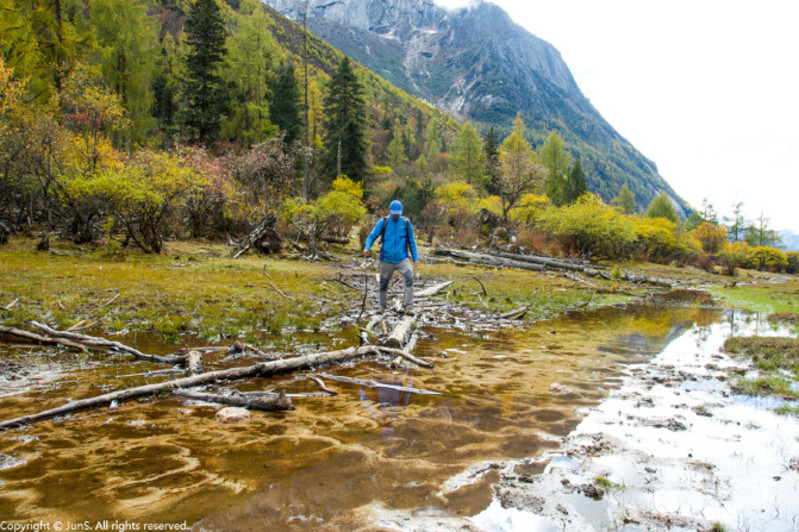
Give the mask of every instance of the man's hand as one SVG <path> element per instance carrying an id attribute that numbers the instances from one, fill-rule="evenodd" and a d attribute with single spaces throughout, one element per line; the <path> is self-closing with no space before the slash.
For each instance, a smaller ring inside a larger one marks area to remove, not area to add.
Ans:
<path id="1" fill-rule="evenodd" d="M 413 266 L 415 269 L 418 265 L 418 261 L 413 261 Z"/>
<path id="2" fill-rule="evenodd" d="M 364 257 L 368 257 L 370 254 L 370 250 L 363 250 L 363 255 Z"/>

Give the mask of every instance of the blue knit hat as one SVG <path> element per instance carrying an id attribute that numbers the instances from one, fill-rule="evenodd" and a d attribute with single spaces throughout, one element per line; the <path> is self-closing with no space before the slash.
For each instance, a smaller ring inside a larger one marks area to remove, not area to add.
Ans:
<path id="1" fill-rule="evenodd" d="M 397 214 L 401 215 L 403 211 L 403 207 L 401 202 L 398 200 L 393 200 L 390 204 L 390 213 L 393 214 Z"/>

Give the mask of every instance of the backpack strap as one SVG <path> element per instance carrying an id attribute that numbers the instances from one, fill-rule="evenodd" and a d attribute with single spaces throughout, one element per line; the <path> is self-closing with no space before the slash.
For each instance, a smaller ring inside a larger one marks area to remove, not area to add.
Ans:
<path id="1" fill-rule="evenodd" d="M 389 217 L 388 216 L 383 219 L 383 226 L 380 233 L 379 237 L 381 240 L 381 245 L 383 244 L 384 238 L 384 237 L 389 219 Z"/>

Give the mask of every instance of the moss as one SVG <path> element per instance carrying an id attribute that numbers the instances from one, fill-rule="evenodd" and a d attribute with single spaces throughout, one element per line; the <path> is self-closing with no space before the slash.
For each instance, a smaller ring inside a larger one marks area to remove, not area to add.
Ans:
<path id="1" fill-rule="evenodd" d="M 799 380 L 799 339 L 778 337 L 733 337 L 725 341 L 724 348 L 727 352 L 751 358 L 752 366 L 758 370 L 758 376 L 750 377 L 732 372 L 732 389 L 738 393 L 755 396 L 774 395 L 788 400 L 799 399 L 799 392 L 794 389 L 793 383 Z"/>

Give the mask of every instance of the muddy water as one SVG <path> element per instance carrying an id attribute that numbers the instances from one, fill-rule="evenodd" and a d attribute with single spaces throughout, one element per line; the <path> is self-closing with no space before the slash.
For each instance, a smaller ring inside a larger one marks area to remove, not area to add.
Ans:
<path id="1" fill-rule="evenodd" d="M 389 370 L 384 362 L 364 361 L 352 366 L 328 368 L 330 373 L 440 391 L 444 396 L 429 396 L 329 382 L 342 393 L 336 397 L 294 399 L 296 411 L 278 414 L 253 413 L 250 425 L 224 426 L 216 423 L 212 406 L 192 406 L 171 397 L 153 398 L 74 416 L 0 434 L 0 489 L 0 515 L 4 520 L 82 522 L 106 519 L 197 524 L 208 530 L 311 529 L 335 525 L 353 526 L 362 509 L 378 502 L 388 508 L 403 508 L 429 515 L 475 515 L 491 503 L 491 477 L 443 496 L 440 492 L 443 482 L 478 462 L 532 457 L 554 447 L 581 421 L 581 408 L 597 405 L 619 383 L 622 368 L 658 352 L 691 324 L 717 321 L 718 314 L 704 309 L 627 307 L 582 314 L 536 324 L 526 330 L 471 333 L 428 328 L 433 337 L 420 341 L 414 354 L 436 358 L 436 369 Z M 0 418 L 7 419 L 115 389 L 158 381 L 166 377 L 124 376 L 154 367 L 138 364 L 80 361 L 45 391 L 0 398 Z M 308 381 L 293 375 L 238 384 L 240 390 L 283 389 L 290 393 L 316 391 Z M 249 363 L 249 359 L 217 360 L 207 357 L 206 366 L 224 367 Z M 568 395 L 550 392 L 553 382 L 573 390 Z M 347 346 L 340 336 L 335 347 Z"/>

